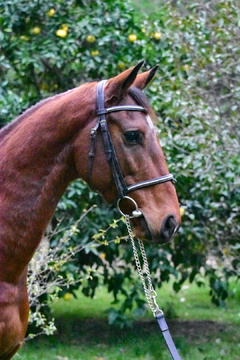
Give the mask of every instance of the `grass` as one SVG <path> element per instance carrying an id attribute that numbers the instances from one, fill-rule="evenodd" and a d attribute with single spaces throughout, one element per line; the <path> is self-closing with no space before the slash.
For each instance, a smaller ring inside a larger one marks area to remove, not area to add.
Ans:
<path id="1" fill-rule="evenodd" d="M 98 291 L 96 299 L 88 299 L 78 293 L 79 299 L 72 299 L 68 301 L 60 300 L 53 305 L 53 309 L 58 329 L 56 335 L 49 337 L 42 337 L 26 343 L 13 360 L 47 360 L 51 359 L 62 360 L 124 360 L 128 359 L 135 360 L 167 360 L 171 359 L 157 323 L 150 313 L 143 319 L 133 320 L 133 328 L 121 330 L 108 325 L 106 310 L 111 306 L 112 297 L 103 288 Z M 178 294 L 173 293 L 169 284 L 165 284 L 158 294 L 158 304 L 164 309 L 168 324 L 175 342 L 179 350 L 183 360 L 219 360 L 223 359 L 232 360 L 240 360 L 240 288 L 233 283 L 231 287 L 236 289 L 234 294 L 227 302 L 227 308 L 216 308 L 210 301 L 208 294 L 209 288 L 199 288 L 194 285 L 187 284 Z"/>
<path id="2" fill-rule="evenodd" d="M 226 308 L 219 308 L 210 302 L 209 291 L 209 287 L 207 286 L 200 288 L 195 284 L 188 284 L 182 287 L 181 291 L 178 293 L 173 292 L 171 284 L 164 284 L 162 288 L 158 292 L 157 302 L 161 308 L 173 318 L 175 316 L 171 312 L 175 312 L 177 317 L 183 320 L 207 320 L 229 322 L 233 324 L 240 325 L 240 286 L 232 280 L 231 287 L 232 297 L 226 301 Z M 105 288 L 98 289 L 96 299 L 89 299 L 83 296 L 80 292 L 77 294 L 78 298 L 76 299 L 72 298 L 71 301 L 65 301 L 62 299 L 58 301 L 52 306 L 56 317 L 62 317 L 71 318 L 78 317 L 82 319 L 91 318 L 107 318 L 107 309 L 110 307 L 114 307 L 111 303 L 113 299 L 111 294 L 108 294 Z M 149 310 L 147 318 L 151 319 L 152 315 Z"/>

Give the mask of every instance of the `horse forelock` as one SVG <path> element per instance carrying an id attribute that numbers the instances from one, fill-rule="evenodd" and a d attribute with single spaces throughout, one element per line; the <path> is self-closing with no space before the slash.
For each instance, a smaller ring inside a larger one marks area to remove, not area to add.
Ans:
<path id="1" fill-rule="evenodd" d="M 157 122 L 157 118 L 145 94 L 139 89 L 133 86 L 128 90 L 128 93 L 137 104 L 145 108 L 150 117 L 154 124 L 155 123 Z"/>

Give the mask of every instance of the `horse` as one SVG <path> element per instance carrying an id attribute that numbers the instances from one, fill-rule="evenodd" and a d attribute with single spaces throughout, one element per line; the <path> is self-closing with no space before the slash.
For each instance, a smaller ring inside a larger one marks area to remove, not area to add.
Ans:
<path id="1" fill-rule="evenodd" d="M 83 84 L 66 92 L 41 101 L 27 110 L 15 120 L 6 125 L 0 132 L 0 360 L 10 360 L 21 346 L 27 329 L 29 307 L 27 291 L 27 267 L 43 236 L 45 230 L 64 191 L 72 180 L 80 178 L 87 182 L 90 187 L 99 193 L 108 204 L 117 203 L 121 212 L 130 214 L 134 234 L 140 239 L 161 243 L 171 240 L 180 223 L 180 214 L 178 200 L 172 176 L 169 172 L 154 126 L 156 116 L 142 90 L 146 87 L 155 74 L 157 66 L 139 74 L 143 61 L 106 81 L 101 82 L 101 87 L 96 81 Z"/>

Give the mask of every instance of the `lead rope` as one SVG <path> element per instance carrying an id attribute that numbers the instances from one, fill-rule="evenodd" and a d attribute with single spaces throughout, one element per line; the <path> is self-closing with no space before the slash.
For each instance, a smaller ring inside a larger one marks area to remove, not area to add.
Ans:
<path id="1" fill-rule="evenodd" d="M 173 341 L 166 322 L 164 318 L 163 311 L 159 309 L 159 307 L 156 301 L 157 294 L 152 284 L 149 266 L 144 246 L 143 241 L 138 239 L 139 249 L 140 247 L 141 254 L 143 261 L 143 268 L 142 268 L 134 240 L 130 222 L 130 218 L 129 215 L 124 214 L 126 224 L 130 240 L 131 240 L 133 251 L 135 261 L 138 273 L 142 282 L 145 295 L 149 306 L 154 316 L 157 320 L 165 340 L 173 360 L 181 360 L 175 345 Z M 146 274 L 148 285 L 147 285 L 145 280 L 144 273 Z"/>

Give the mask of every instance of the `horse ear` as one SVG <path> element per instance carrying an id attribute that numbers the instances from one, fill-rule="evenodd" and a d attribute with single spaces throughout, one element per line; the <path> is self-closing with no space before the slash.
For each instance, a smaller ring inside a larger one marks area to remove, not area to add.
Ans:
<path id="1" fill-rule="evenodd" d="M 146 87 L 153 78 L 158 68 L 158 65 L 156 65 L 150 70 L 138 75 L 133 83 L 134 86 L 142 90 Z"/>
<path id="2" fill-rule="evenodd" d="M 112 103 L 116 100 L 117 100 L 121 99 L 133 83 L 137 76 L 138 72 L 143 64 L 145 60 L 142 60 L 134 67 L 127 70 L 123 72 L 117 76 L 109 80 L 105 87 L 105 99 L 106 103 Z"/>

